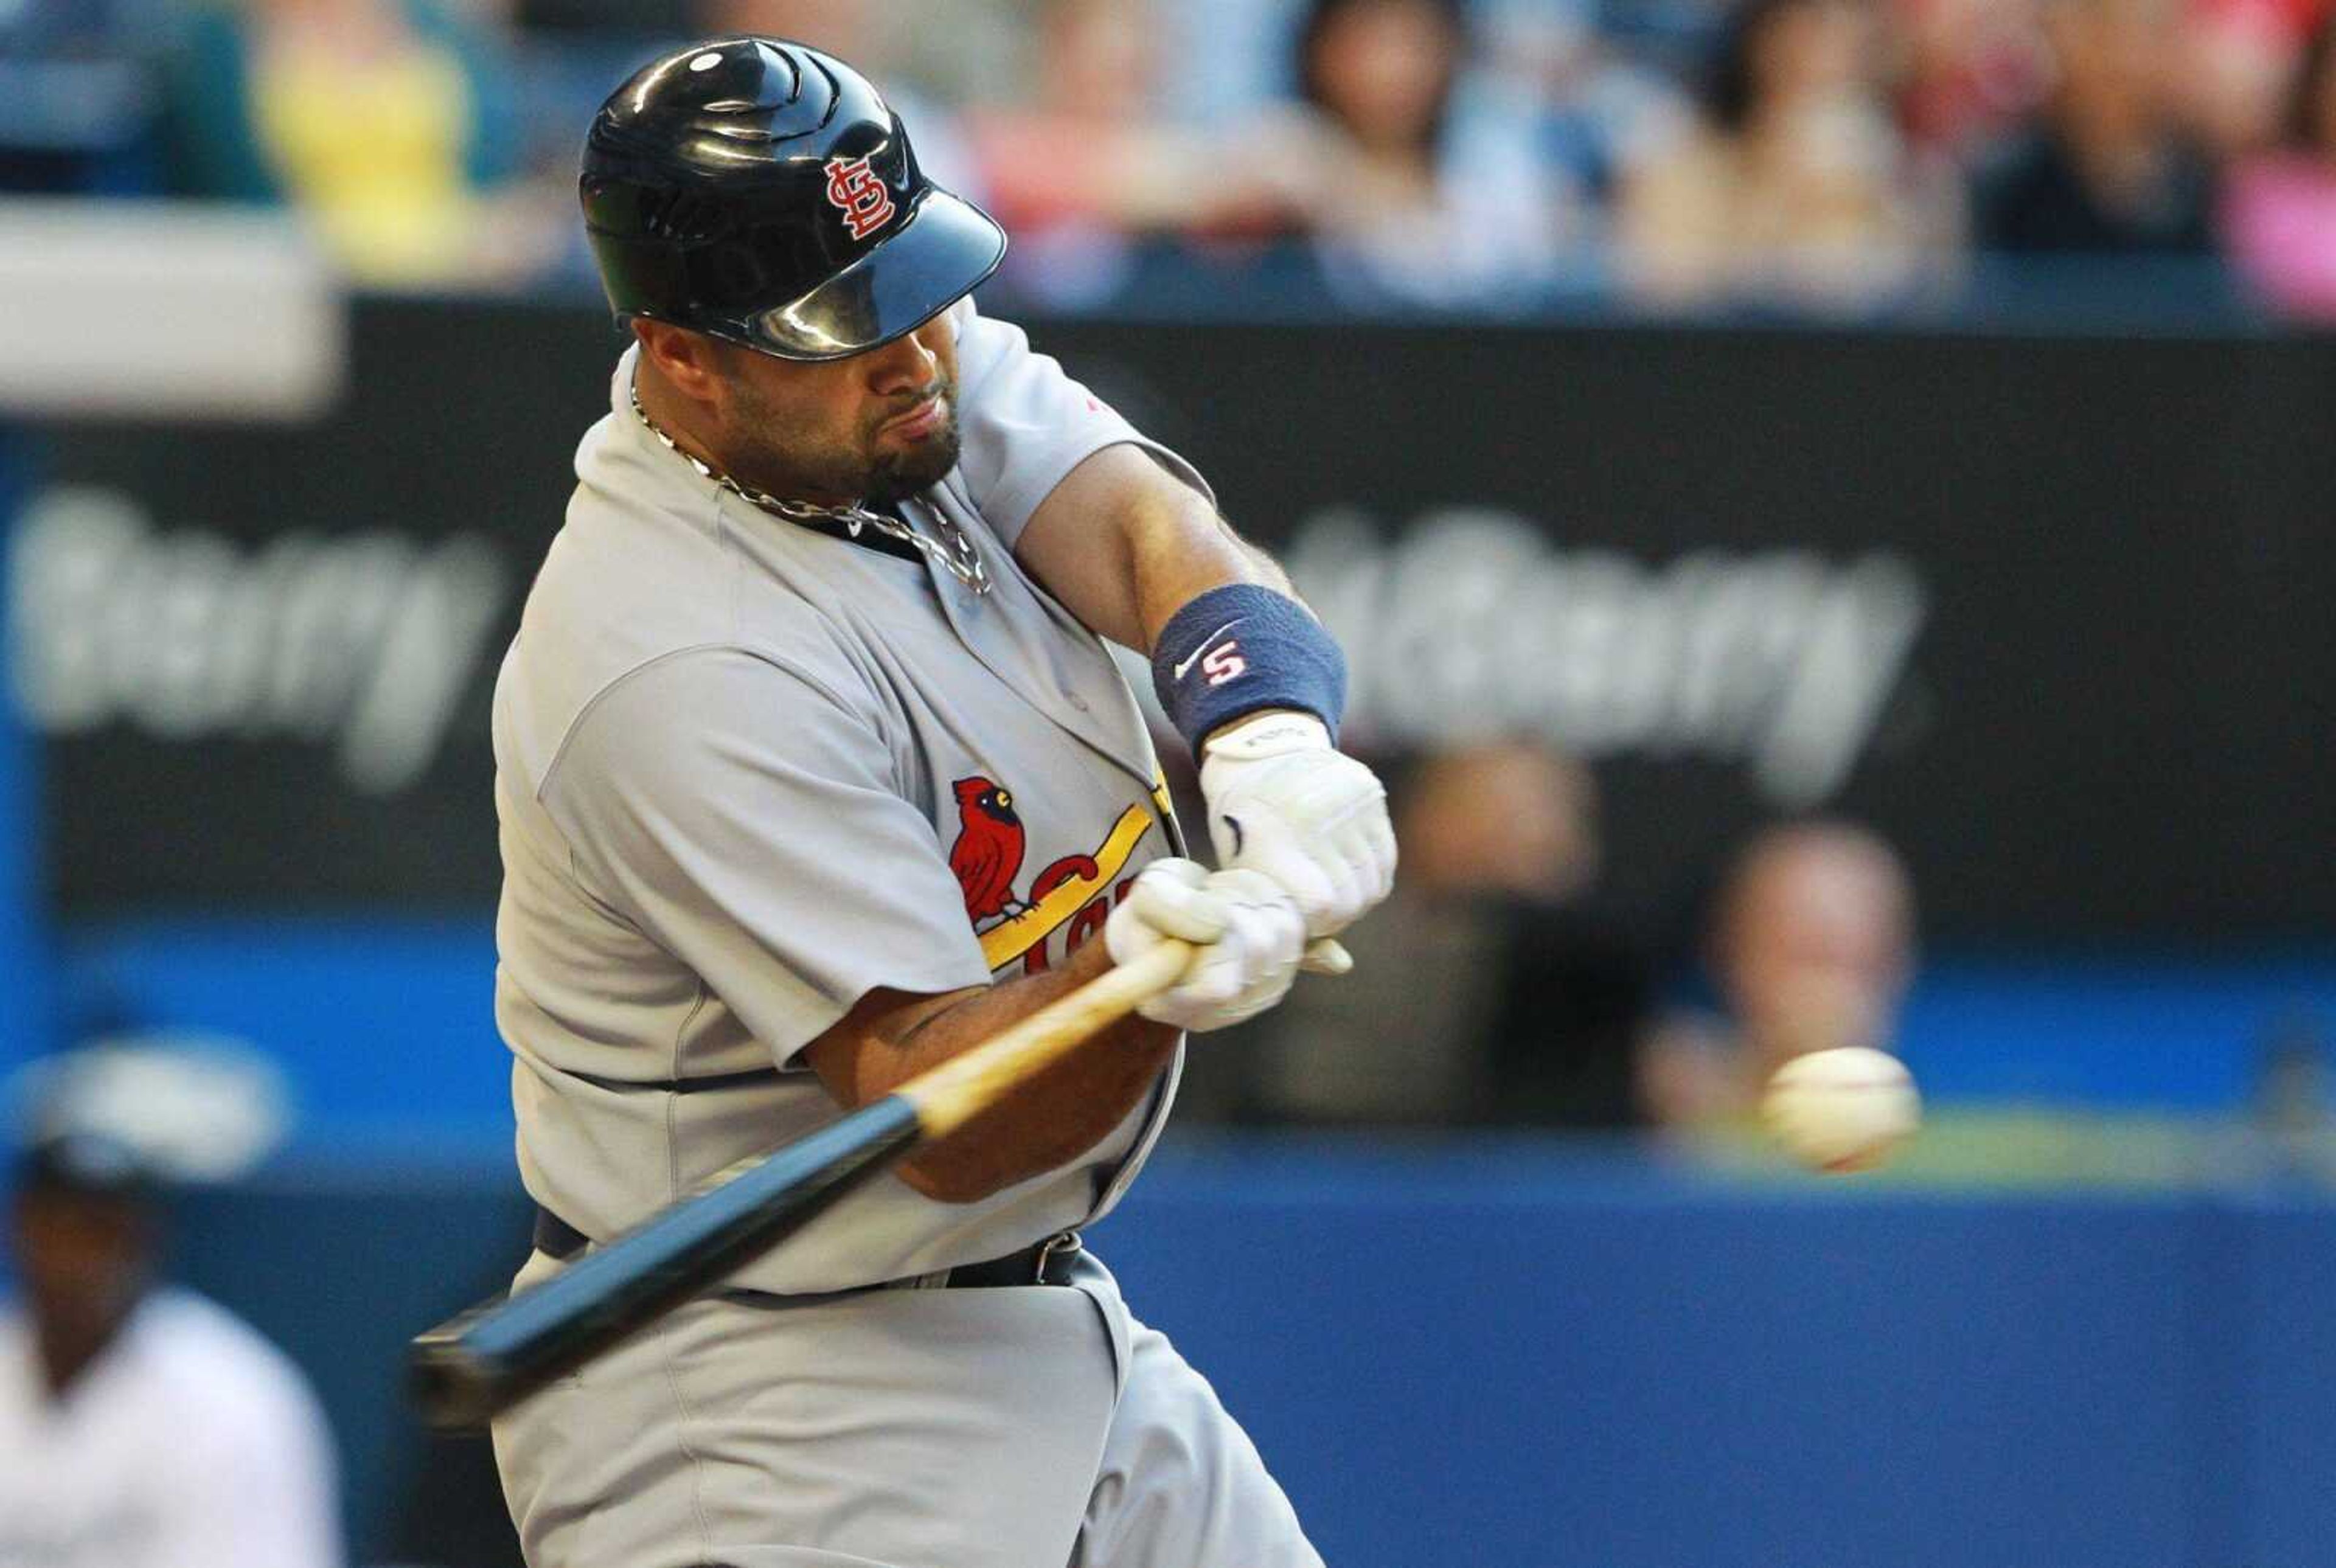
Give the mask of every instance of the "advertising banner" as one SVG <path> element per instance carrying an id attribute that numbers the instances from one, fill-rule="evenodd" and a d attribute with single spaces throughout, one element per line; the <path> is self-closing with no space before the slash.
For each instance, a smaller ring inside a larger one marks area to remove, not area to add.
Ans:
<path id="1" fill-rule="evenodd" d="M 1592 765 L 1600 783 L 1608 891 L 1626 907 L 1675 904 L 1751 826 L 1785 814 L 1840 812 L 1877 825 L 1909 855 L 1931 932 L 1954 938 L 2282 937 L 2336 923 L 2336 751 L 2331 751 L 2336 518 L 2336 346 L 2305 340 L 2124 341 L 1670 328 L 1228 326 L 1036 321 L 1033 341 L 1207 473 L 1229 518 L 1283 558 L 1353 661 L 1352 743 L 1394 759 L 1494 738 L 1533 738 Z M 328 417 L 287 430 L 210 424 L 63 427 L 15 537 L 13 663 L 20 700 L 46 743 L 46 837 L 53 895 L 64 911 L 482 905 L 498 883 L 486 712 L 497 660 L 569 493 L 573 444 L 605 404 L 618 339 L 598 312 L 382 302 L 356 312 L 347 392 Z"/>

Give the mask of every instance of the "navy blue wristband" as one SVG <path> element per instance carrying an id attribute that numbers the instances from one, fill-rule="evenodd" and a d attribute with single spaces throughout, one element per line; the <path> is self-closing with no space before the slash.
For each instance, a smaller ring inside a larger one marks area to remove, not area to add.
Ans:
<path id="1" fill-rule="evenodd" d="M 1340 648 L 1308 610 L 1285 594 L 1254 584 L 1231 584 L 1205 591 L 1178 609 L 1158 638 L 1152 658 L 1155 688 L 1169 718 L 1196 753 L 1210 732 L 1249 713 L 1270 708 L 1295 709 L 1316 715 L 1336 738 L 1346 696 L 1347 666 Z"/>

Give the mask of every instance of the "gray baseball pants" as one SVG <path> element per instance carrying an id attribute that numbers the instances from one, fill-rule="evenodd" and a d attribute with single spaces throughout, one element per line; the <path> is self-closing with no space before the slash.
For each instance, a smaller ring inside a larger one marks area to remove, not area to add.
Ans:
<path id="1" fill-rule="evenodd" d="M 507 1500 L 532 1568 L 1323 1568 L 1247 1436 L 1165 1338 L 1130 1315 L 1107 1269 L 1085 1255 L 1070 1286 L 873 1291 L 803 1304 L 716 1296 L 696 1301 L 504 1416 L 493 1431 Z M 559 1266 L 539 1253 L 519 1277 L 528 1284 Z"/>

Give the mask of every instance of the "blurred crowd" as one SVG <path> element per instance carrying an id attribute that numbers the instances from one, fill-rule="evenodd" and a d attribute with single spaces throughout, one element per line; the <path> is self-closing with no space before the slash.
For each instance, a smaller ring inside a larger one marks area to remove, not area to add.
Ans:
<path id="1" fill-rule="evenodd" d="M 1624 911 L 1605 893 L 1599 786 L 1591 770 L 1540 743 L 1504 740 L 1426 755 L 1388 766 L 1390 800 L 1404 855 L 1393 896 L 1345 938 L 1358 964 L 1339 984 L 1305 987 L 1248 1031 L 1242 1047 L 1193 1064 L 1194 1086 L 1231 1119 L 1377 1125 L 1535 1125 L 1598 1132 L 1649 1128 L 1693 1136 L 1750 1132 L 1768 1078 L 1788 1058 L 1847 1045 L 1894 1049 L 1899 1004 L 1916 968 L 1916 905 L 1912 878 L 1893 846 L 1863 825 L 1830 816 L 1777 820 L 1724 847 L 1666 911 Z"/>
<path id="2" fill-rule="evenodd" d="M 747 30 L 797 37 L 852 58 L 893 93 L 931 170 L 994 210 L 1017 238 L 1007 284 L 1057 307 L 1155 299 L 1167 275 L 1204 289 L 1265 279 L 1361 307 L 1518 310 L 1584 297 L 1670 309 L 1875 310 L 1950 297 L 1998 258 L 2136 262 L 2309 319 L 2336 318 L 2336 32 L 2328 0 L 0 0 L 0 185 L 171 194 L 297 206 L 355 278 L 370 286 L 589 291 L 570 200 L 576 142 L 599 98 L 647 54 L 683 35 Z"/>
<path id="3" fill-rule="evenodd" d="M 1765 1090 L 1782 1065 L 1806 1053 L 1859 1046 L 1900 1055 L 1907 1000 L 1922 968 L 1918 889 L 1900 851 L 1869 825 L 1834 814 L 1776 818 L 1716 842 L 1683 884 L 1652 907 L 1625 905 L 1609 886 L 1600 786 L 1591 770 L 1541 743 L 1508 738 L 1382 763 L 1403 855 L 1393 895 L 1344 937 L 1358 967 L 1335 983 L 1301 984 L 1280 1007 L 1187 1064 L 1185 1114 L 1241 1123 L 1426 1131 L 1504 1126 L 1633 1135 L 1651 1149 L 1753 1174 L 1780 1166 L 1761 1116 Z M 2323 1015 L 2302 1005 L 2264 1023 L 2249 1045 L 2248 1100 L 2224 1117 L 1951 1099 L 1932 1108 L 1921 1139 L 1894 1168 L 1912 1180 L 1999 1183 L 2106 1182 L 2155 1185 L 2264 1177 L 2321 1186 L 2336 1181 L 2336 1056 Z M 1936 1026 L 1916 1071 L 1949 1066 Z"/>

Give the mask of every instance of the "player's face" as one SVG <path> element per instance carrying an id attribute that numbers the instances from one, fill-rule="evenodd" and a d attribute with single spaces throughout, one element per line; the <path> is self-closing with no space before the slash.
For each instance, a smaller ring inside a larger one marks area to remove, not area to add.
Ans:
<path id="1" fill-rule="evenodd" d="M 741 349 L 733 362 L 723 416 L 725 454 L 735 477 L 783 496 L 823 502 L 895 502 L 938 484 L 957 461 L 959 446 L 954 328 L 942 316 L 889 345 L 849 358 L 823 363 L 790 362 Z"/>

